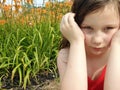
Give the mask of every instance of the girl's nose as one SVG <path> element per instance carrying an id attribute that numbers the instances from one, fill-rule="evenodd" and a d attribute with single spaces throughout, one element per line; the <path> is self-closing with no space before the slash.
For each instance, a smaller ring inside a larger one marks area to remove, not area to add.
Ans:
<path id="1" fill-rule="evenodd" d="M 103 33 L 95 33 L 92 38 L 92 42 L 94 46 L 101 46 L 104 40 L 104 38 L 102 34 Z"/>

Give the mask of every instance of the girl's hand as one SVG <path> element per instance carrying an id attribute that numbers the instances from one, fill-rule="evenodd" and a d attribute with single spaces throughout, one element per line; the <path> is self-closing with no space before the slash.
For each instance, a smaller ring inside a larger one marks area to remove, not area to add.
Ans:
<path id="1" fill-rule="evenodd" d="M 84 40 L 84 35 L 80 28 L 77 24 L 74 19 L 75 14 L 70 12 L 71 13 L 67 13 L 67 14 L 63 16 L 60 26 L 60 30 L 64 37 L 71 43 L 76 42 L 81 42 L 79 41 Z"/>
<path id="2" fill-rule="evenodd" d="M 118 30 L 114 35 L 112 40 L 111 43 L 112 46 L 117 45 L 119 45 L 120 47 L 120 30 Z"/>

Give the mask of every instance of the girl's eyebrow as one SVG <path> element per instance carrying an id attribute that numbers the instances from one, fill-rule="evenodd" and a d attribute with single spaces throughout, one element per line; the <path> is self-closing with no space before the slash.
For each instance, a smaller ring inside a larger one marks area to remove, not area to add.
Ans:
<path id="1" fill-rule="evenodd" d="M 117 26 L 118 24 L 115 23 L 108 23 L 108 24 L 104 24 L 104 26 Z M 93 26 L 89 24 L 81 24 L 81 26 Z M 93 25 L 94 26 L 94 25 Z"/>
<path id="2" fill-rule="evenodd" d="M 81 26 L 90 26 L 87 24 L 81 24 Z"/>
<path id="3" fill-rule="evenodd" d="M 111 27 L 115 27 L 119 25 L 117 24 L 106 24 L 105 26 Z"/>
<path id="4" fill-rule="evenodd" d="M 79 26 L 83 27 L 87 26 L 92 27 L 92 25 L 88 24 L 82 24 Z"/>

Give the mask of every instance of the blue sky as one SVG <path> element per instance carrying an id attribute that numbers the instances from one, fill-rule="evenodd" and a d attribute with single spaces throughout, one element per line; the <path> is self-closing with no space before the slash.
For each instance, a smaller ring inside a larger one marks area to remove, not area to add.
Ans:
<path id="1" fill-rule="evenodd" d="M 35 6 L 39 6 L 43 4 L 43 0 L 34 0 L 34 4 Z M 6 0 L 6 4 L 10 4 L 11 2 L 11 0 Z M 65 1 L 63 0 L 57 0 L 60 1 Z M 44 0 L 46 2 L 49 0 Z"/>

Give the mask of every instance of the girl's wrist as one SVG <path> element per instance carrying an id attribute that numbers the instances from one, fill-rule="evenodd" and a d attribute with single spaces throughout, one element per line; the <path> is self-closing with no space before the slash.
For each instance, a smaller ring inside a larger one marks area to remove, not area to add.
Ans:
<path id="1" fill-rule="evenodd" d="M 70 42 L 70 46 L 79 46 L 84 45 L 84 40 L 82 38 L 82 40 Z"/>

